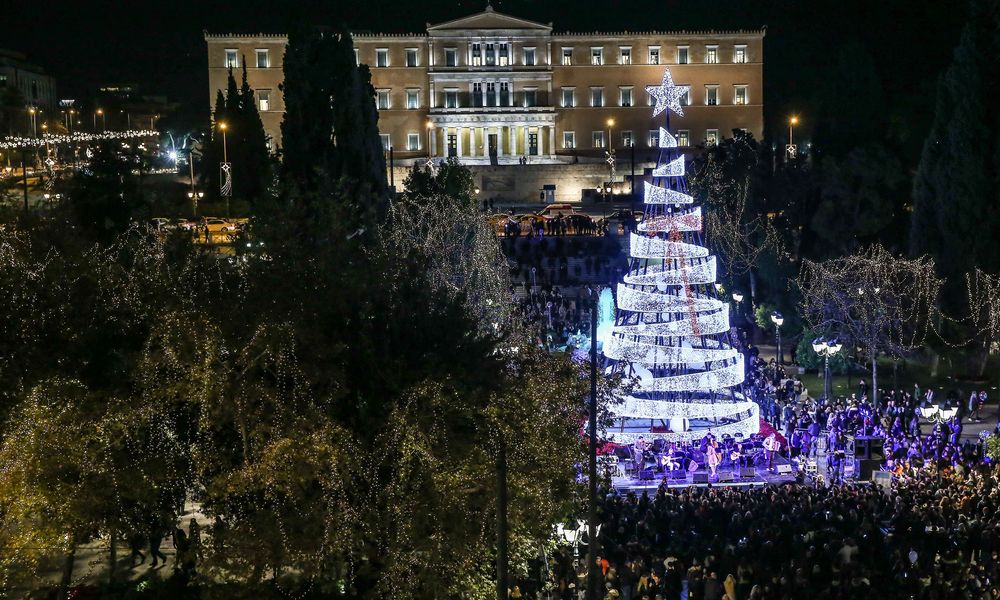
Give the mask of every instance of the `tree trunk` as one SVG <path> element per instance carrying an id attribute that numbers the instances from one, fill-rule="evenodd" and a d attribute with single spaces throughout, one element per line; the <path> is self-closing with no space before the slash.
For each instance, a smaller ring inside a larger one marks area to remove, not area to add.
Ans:
<path id="1" fill-rule="evenodd" d="M 872 377 L 871 394 L 872 406 L 877 409 L 878 406 L 878 399 L 877 376 L 877 356 L 873 353 L 871 360 Z"/>
<path id="2" fill-rule="evenodd" d="M 980 363 L 979 364 L 978 375 L 981 379 L 985 372 L 990 354 L 990 340 L 984 340 L 983 346 L 984 346 Z"/>
<path id="3" fill-rule="evenodd" d="M 112 527 L 110 534 L 110 541 L 109 574 L 108 579 L 109 585 L 114 585 L 116 581 L 117 559 L 117 534 L 115 528 Z"/>
<path id="4" fill-rule="evenodd" d="M 497 576 L 496 589 L 498 600 L 508 600 L 508 542 L 507 505 L 508 501 L 507 494 L 507 465 L 504 439 L 499 439 L 496 460 L 496 521 L 497 548 L 496 567 Z"/>
<path id="5" fill-rule="evenodd" d="M 69 589 L 72 583 L 72 579 L 74 567 L 76 547 L 77 545 L 75 535 L 71 540 L 71 544 L 65 558 L 60 586 L 60 598 L 69 598 Z"/>

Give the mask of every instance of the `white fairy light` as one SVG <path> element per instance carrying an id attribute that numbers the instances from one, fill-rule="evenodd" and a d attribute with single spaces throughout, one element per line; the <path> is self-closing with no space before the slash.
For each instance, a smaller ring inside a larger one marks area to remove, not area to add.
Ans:
<path id="1" fill-rule="evenodd" d="M 671 110 L 679 116 L 683 116 L 683 110 L 681 101 L 687 91 L 686 86 L 679 86 L 675 85 L 669 69 L 665 69 L 661 84 L 657 85 L 646 86 L 646 90 L 655 101 L 655 104 L 652 117 L 655 117 L 669 108 Z"/>
<path id="2" fill-rule="evenodd" d="M 637 225 L 637 230 L 647 232 L 668 232 L 672 231 L 687 232 L 700 231 L 703 227 L 703 220 L 700 206 L 695 208 L 685 213 L 674 213 L 656 216 L 646 219 Z"/>
<path id="3" fill-rule="evenodd" d="M 665 127 L 659 127 L 659 148 L 663 149 L 670 148 L 675 148 L 679 146 L 677 140 Z"/>
<path id="4" fill-rule="evenodd" d="M 612 336 L 604 347 L 604 355 L 609 358 L 646 365 L 659 365 L 700 364 L 711 362 L 732 360 L 738 356 L 738 352 L 732 348 L 714 349 L 704 349 L 688 347 L 666 346 L 629 340 L 627 341 L 620 337 Z"/>
<path id="5" fill-rule="evenodd" d="M 617 364 L 620 373 L 636 381 L 631 393 L 609 409 L 618 422 L 617 428 L 602 432 L 607 439 L 629 444 L 641 436 L 679 442 L 700 439 L 708 429 L 717 435 L 740 433 L 746 436 L 759 431 L 759 408 L 739 391 L 746 376 L 743 356 L 729 341 L 730 320 L 728 303 L 715 297 L 714 284 L 717 280 L 717 260 L 694 234 L 703 230 L 705 220 L 700 207 L 687 207 L 695 202 L 693 197 L 677 189 L 683 187 L 663 178 L 685 177 L 685 157 L 679 153 L 677 139 L 661 126 L 659 144 L 662 159 L 652 173 L 655 183 L 644 182 L 645 217 L 629 238 L 630 269 L 616 289 L 618 320 L 604 344 L 604 356 Z M 668 70 L 661 85 L 646 88 L 655 100 L 654 117 L 668 108 L 681 115 L 680 101 L 685 89 L 674 85 Z M 650 419 L 668 423 L 672 431 L 650 431 Z"/>
<path id="6" fill-rule="evenodd" d="M 710 284 L 716 282 L 716 257 L 711 256 L 704 260 L 691 265 L 683 272 L 671 266 L 666 268 L 662 265 L 652 265 L 644 268 L 638 273 L 625 275 L 623 279 L 624 283 L 632 285 L 653 286 L 662 284 L 674 286 L 682 286 L 686 284 Z"/>
<path id="7" fill-rule="evenodd" d="M 702 295 L 693 293 L 686 295 L 674 295 L 651 292 L 629 287 L 624 284 L 618 284 L 617 291 L 618 309 L 647 313 L 674 312 L 687 314 L 691 312 L 704 312 L 722 310 L 726 304 L 719 300 Z"/>
<path id="8" fill-rule="evenodd" d="M 680 155 L 675 159 L 661 166 L 654 168 L 652 175 L 655 177 L 681 177 L 685 175 L 685 163 L 684 156 Z"/>
<path id="9" fill-rule="evenodd" d="M 678 191 L 644 182 L 644 204 L 690 204 L 694 202 L 693 197 Z"/>
<path id="10" fill-rule="evenodd" d="M 666 240 L 656 237 L 643 236 L 633 233 L 630 237 L 630 253 L 633 258 L 674 259 L 687 259 L 706 258 L 710 255 L 708 249 L 694 244 Z"/>

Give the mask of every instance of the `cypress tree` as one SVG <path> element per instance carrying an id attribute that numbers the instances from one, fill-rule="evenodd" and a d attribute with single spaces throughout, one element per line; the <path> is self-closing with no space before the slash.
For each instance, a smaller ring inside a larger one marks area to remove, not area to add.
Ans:
<path id="1" fill-rule="evenodd" d="M 993 273 L 1000 272 L 1000 254 L 995 251 L 995 241 L 1000 235 L 1000 145 L 996 142 L 1000 131 L 1000 119 L 990 100 L 1000 86 L 1000 38 L 996 33 L 1000 28 L 1000 0 L 972 0 L 969 18 L 955 52 L 952 64 L 938 82 L 935 118 L 929 135 L 925 142 L 913 189 L 913 209 L 910 240 L 913 255 L 928 253 L 935 258 L 939 271 L 947 280 L 946 302 L 956 309 L 964 288 L 964 275 L 977 267 Z"/>
<path id="2" fill-rule="evenodd" d="M 355 65 L 352 37 L 346 32 L 331 33 L 315 31 L 291 33 L 284 60 L 284 83 L 285 115 L 282 123 L 283 153 L 282 177 L 285 187 L 314 192 L 336 181 L 342 187 L 344 200 L 364 203 L 356 207 L 363 212 L 371 208 L 384 208 L 388 192 L 384 156 L 378 131 L 374 94 L 368 67 Z"/>
<path id="3" fill-rule="evenodd" d="M 258 201 L 267 191 L 270 180 L 270 160 L 267 148 L 266 137 L 258 109 L 255 91 L 248 85 L 246 62 L 244 58 L 241 88 L 237 97 L 228 102 L 231 114 L 237 115 L 232 132 L 238 140 L 238 147 L 234 148 L 239 162 L 234 164 L 234 187 L 239 190 L 239 197 L 244 198 L 251 203 Z"/>

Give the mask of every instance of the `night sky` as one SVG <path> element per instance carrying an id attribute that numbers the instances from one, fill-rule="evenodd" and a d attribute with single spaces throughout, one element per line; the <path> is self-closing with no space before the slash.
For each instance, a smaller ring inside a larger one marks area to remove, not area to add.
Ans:
<path id="1" fill-rule="evenodd" d="M 57 77 L 61 97 L 89 98 L 96 87 L 109 82 L 138 82 L 147 93 L 164 95 L 183 104 L 186 111 L 207 111 L 207 76 L 203 28 L 213 32 L 286 32 L 297 23 L 346 24 L 353 29 L 392 32 L 424 32 L 426 22 L 439 22 L 477 12 L 485 7 L 485 0 L 309 0 L 178 0 L 153 2 L 144 0 L 44 0 L 32 3 L 15 0 L 2 11 L 0 45 L 23 52 Z M 740 28 L 768 27 L 765 43 L 765 103 L 768 124 L 779 123 L 790 110 L 806 111 L 837 48 L 848 40 L 859 41 L 872 52 L 889 101 L 922 102 L 923 96 L 932 105 L 932 82 L 949 61 L 966 13 L 964 1 L 916 0 L 714 0 L 496 0 L 493 5 L 499 11 L 542 22 L 553 22 L 557 31 Z"/>

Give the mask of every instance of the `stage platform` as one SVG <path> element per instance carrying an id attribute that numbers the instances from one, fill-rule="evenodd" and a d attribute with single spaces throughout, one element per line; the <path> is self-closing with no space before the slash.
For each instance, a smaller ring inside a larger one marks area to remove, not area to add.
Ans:
<path id="1" fill-rule="evenodd" d="M 711 479 L 707 467 L 702 467 L 693 472 L 685 471 L 683 478 L 675 477 L 668 477 L 668 473 L 655 473 L 653 479 L 640 479 L 636 474 L 616 475 L 611 476 L 613 488 L 622 491 L 654 491 L 665 481 L 667 488 L 702 487 L 745 487 L 771 485 L 778 485 L 795 481 L 798 473 L 798 463 L 776 455 L 774 463 L 774 471 L 763 468 L 754 468 L 752 476 L 745 477 L 731 466 L 720 467 L 717 471 L 717 477 Z"/>

